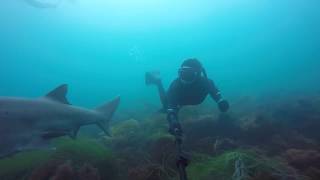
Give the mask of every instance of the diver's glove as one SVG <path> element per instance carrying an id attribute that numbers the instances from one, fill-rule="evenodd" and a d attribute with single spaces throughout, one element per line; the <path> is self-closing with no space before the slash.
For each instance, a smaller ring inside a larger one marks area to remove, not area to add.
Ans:
<path id="1" fill-rule="evenodd" d="M 190 162 L 190 157 L 187 157 L 187 155 L 182 153 L 182 154 L 179 155 L 176 160 L 176 165 L 179 169 L 180 166 L 184 167 L 184 168 L 188 166 Z"/>
<path id="2" fill-rule="evenodd" d="M 218 101 L 218 106 L 221 112 L 225 112 L 228 111 L 229 107 L 229 104 L 227 100 L 222 99 Z"/>
<path id="3" fill-rule="evenodd" d="M 160 73 L 158 72 L 146 72 L 145 75 L 145 81 L 146 85 L 157 85 L 161 84 Z"/>

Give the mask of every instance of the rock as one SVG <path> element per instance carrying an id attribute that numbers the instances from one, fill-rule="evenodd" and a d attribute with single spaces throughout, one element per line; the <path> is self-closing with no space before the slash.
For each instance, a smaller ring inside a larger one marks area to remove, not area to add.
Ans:
<path id="1" fill-rule="evenodd" d="M 311 180 L 319 180 L 320 178 L 320 169 L 312 167 L 311 167 L 307 169 L 305 173 L 307 176 L 311 178 Z"/>
<path id="2" fill-rule="evenodd" d="M 49 161 L 49 162 L 38 168 L 33 171 L 31 175 L 28 179 L 31 180 L 101 180 L 100 175 L 98 169 L 94 168 L 93 166 L 89 164 L 85 164 L 81 166 L 79 170 L 76 170 L 75 166 L 71 161 L 67 161 L 63 163 L 60 161 Z"/>
<path id="3" fill-rule="evenodd" d="M 148 154 L 150 155 L 150 161 L 156 164 L 159 164 L 170 167 L 175 167 L 176 147 L 174 141 L 171 137 L 165 136 L 163 137 L 159 137 L 158 139 L 151 142 L 149 142 Z"/>
<path id="4" fill-rule="evenodd" d="M 48 162 L 41 166 L 33 170 L 31 174 L 28 179 L 31 180 L 43 180 L 48 179 L 54 175 L 56 171 L 57 167 L 62 163 L 58 161 L 48 161 Z"/>
<path id="5" fill-rule="evenodd" d="M 74 180 L 76 177 L 76 173 L 75 173 L 70 161 L 67 161 L 67 162 L 59 166 L 56 171 L 54 176 L 51 177 L 50 180 Z"/>
<path id="6" fill-rule="evenodd" d="M 130 169 L 129 170 L 128 174 L 129 176 L 129 180 L 167 180 L 171 179 L 169 175 L 170 173 L 171 172 L 166 172 L 161 166 L 149 164 L 150 165 L 146 165 Z"/>
<path id="7" fill-rule="evenodd" d="M 207 138 L 202 138 L 198 140 L 191 143 L 190 141 L 189 144 L 189 145 L 191 144 L 192 146 L 188 146 L 187 148 L 192 150 L 193 151 L 201 153 L 203 153 L 211 155 L 215 153 L 215 146 L 216 138 L 212 137 L 205 137 Z"/>
<path id="8" fill-rule="evenodd" d="M 213 148 L 214 146 L 214 152 L 217 153 L 226 151 L 235 149 L 236 147 L 237 149 L 237 145 L 234 140 L 227 138 L 217 138 L 215 142 Z"/>
<path id="9" fill-rule="evenodd" d="M 84 164 L 78 171 L 78 180 L 99 180 L 101 179 L 99 173 L 98 169 L 94 168 L 92 165 L 88 164 Z"/>
<path id="10" fill-rule="evenodd" d="M 252 180 L 278 180 L 278 178 L 272 176 L 271 173 L 263 172 L 259 172 L 255 174 L 254 175 L 251 179 Z"/>
<path id="11" fill-rule="evenodd" d="M 296 168 L 300 169 L 301 170 L 305 170 L 311 167 L 320 168 L 320 155 L 319 151 L 313 150 L 308 150 L 294 149 L 290 149 L 286 151 L 285 156 L 289 164 Z"/>

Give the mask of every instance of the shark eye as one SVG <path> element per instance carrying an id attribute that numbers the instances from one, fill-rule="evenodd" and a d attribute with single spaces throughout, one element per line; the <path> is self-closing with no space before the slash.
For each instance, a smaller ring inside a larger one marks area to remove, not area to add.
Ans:
<path id="1" fill-rule="evenodd" d="M 9 112 L 7 111 L 4 112 L 5 115 L 9 115 Z"/>

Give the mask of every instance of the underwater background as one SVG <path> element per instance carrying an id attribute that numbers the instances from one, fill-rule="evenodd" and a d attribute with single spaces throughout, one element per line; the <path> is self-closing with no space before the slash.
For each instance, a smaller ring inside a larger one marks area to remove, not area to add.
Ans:
<path id="1" fill-rule="evenodd" d="M 39 172 L 45 172 L 47 166 L 71 170 L 83 173 L 87 168 L 99 175 L 94 177 L 100 179 L 176 179 L 177 175 L 173 166 L 161 163 L 172 154 L 171 148 L 172 139 L 167 133 L 167 125 L 164 116 L 155 112 L 161 107 L 156 88 L 145 86 L 144 76 L 146 71 L 159 71 L 166 88 L 177 75 L 177 71 L 182 61 L 188 58 L 198 58 L 231 105 L 229 115 L 221 115 L 217 110 L 215 103 L 209 98 L 203 105 L 196 107 L 188 107 L 180 115 L 187 134 L 186 147 L 195 155 L 195 164 L 189 168 L 191 179 L 216 179 L 221 180 L 234 178 L 234 165 L 225 165 L 226 159 L 233 163 L 241 156 L 248 165 L 248 175 L 242 179 L 261 179 L 265 177 L 272 179 L 320 179 L 320 134 L 317 130 L 320 126 L 320 50 L 320 1 L 316 0 L 134 0 L 51 0 L 33 0 L 56 5 L 52 7 L 38 7 L 26 0 L 1 0 L 0 8 L 0 96 L 41 97 L 58 85 L 65 83 L 69 85 L 68 97 L 71 103 L 83 107 L 93 108 L 118 95 L 121 95 L 121 107 L 117 112 L 113 122 L 113 138 L 91 136 L 97 129 L 89 129 L 90 138 L 84 131 L 82 137 L 75 141 L 68 139 L 57 140 L 58 152 L 31 152 L 0 161 L 0 167 L 11 165 L 11 170 L 0 169 L 0 179 L 60 179 L 52 176 L 37 176 Z M 217 150 L 215 146 L 221 142 L 227 149 Z M 165 143 L 170 145 L 165 150 L 161 150 Z M 261 164 L 256 168 L 249 168 L 253 164 Z M 38 164 L 32 164 L 35 159 L 39 159 Z M 23 167 L 21 159 L 28 164 Z M 164 153 L 166 157 L 157 157 Z M 295 159 L 300 156 L 307 159 Z M 86 149 L 89 146 L 97 148 Z"/>

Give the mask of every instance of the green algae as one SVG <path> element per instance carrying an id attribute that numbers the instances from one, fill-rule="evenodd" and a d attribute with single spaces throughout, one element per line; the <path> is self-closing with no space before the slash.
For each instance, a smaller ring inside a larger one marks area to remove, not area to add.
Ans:
<path id="1" fill-rule="evenodd" d="M 222 180 L 230 178 L 232 176 L 234 169 L 232 164 L 237 156 L 241 156 L 242 155 L 237 153 L 239 152 L 229 152 L 216 157 L 213 157 L 201 154 L 194 155 L 195 159 L 195 161 L 191 163 L 187 170 L 188 170 L 189 176 L 191 180 L 209 179 L 210 177 L 215 176 L 215 178 L 219 178 L 218 177 Z"/>
<path id="2" fill-rule="evenodd" d="M 220 155 L 214 157 L 202 154 L 194 154 L 194 158 L 193 161 L 187 169 L 190 180 L 207 180 L 212 179 L 227 180 L 231 180 L 235 171 L 235 161 L 241 159 L 246 167 L 246 172 L 251 178 L 255 176 L 255 174 L 260 173 L 270 173 L 277 172 L 284 175 L 289 174 L 285 164 L 281 164 L 281 161 L 275 159 L 263 157 L 252 151 L 237 150 L 235 151 L 226 152 Z"/>
<path id="3" fill-rule="evenodd" d="M 141 127 L 139 122 L 137 120 L 131 119 L 129 120 L 127 120 L 112 127 L 111 132 L 112 132 L 112 136 L 119 137 L 119 136 L 123 136 L 127 137 L 139 132 Z"/>
<path id="4" fill-rule="evenodd" d="M 86 162 L 93 163 L 103 160 L 106 160 L 112 157 L 112 152 L 104 146 L 98 142 L 97 141 L 85 138 L 79 138 L 75 140 L 74 140 L 67 138 L 60 138 L 54 141 L 55 146 L 56 145 L 57 149 L 55 153 L 53 154 L 53 158 L 58 159 L 67 159 L 71 160 L 76 163 Z"/>
<path id="5" fill-rule="evenodd" d="M 161 139 L 169 139 L 173 141 L 174 141 L 174 137 L 168 133 L 166 132 L 158 131 L 160 132 L 156 132 L 152 134 L 148 137 L 148 141 L 152 142 L 157 141 Z"/>
<path id="6" fill-rule="evenodd" d="M 157 141 L 158 139 L 165 138 L 171 138 L 171 135 L 167 131 L 168 127 L 166 121 L 163 120 L 163 116 L 154 116 L 153 118 L 147 119 L 141 122 L 133 119 L 127 120 L 120 123 L 116 124 L 112 127 L 112 138 L 105 137 L 104 142 L 107 146 L 111 146 L 116 149 L 119 149 L 127 147 L 138 147 L 136 148 L 142 147 L 151 142 Z"/>
<path id="7" fill-rule="evenodd" d="M 78 138 L 77 140 L 73 140 L 69 138 L 60 138 L 53 141 L 53 143 L 57 150 L 38 150 L 19 153 L 11 157 L 5 158 L 0 160 L 0 175 L 1 179 L 11 180 L 12 179 L 25 179 L 34 169 L 43 165 L 51 161 L 71 161 L 76 166 L 80 167 L 84 163 L 88 163 L 92 164 L 98 168 L 99 170 L 104 172 L 102 175 L 115 178 L 116 174 L 116 169 L 112 152 L 104 146 L 97 142 L 97 141 L 86 138 Z"/>
<path id="8" fill-rule="evenodd" d="M 0 175 L 1 179 L 7 179 L 5 180 L 16 179 L 21 179 L 30 171 L 34 168 L 44 163 L 49 160 L 51 155 L 52 155 L 52 152 L 48 151 L 29 151 L 31 152 L 26 152 L 20 153 L 14 156 L 6 158 L 0 160 Z"/>

